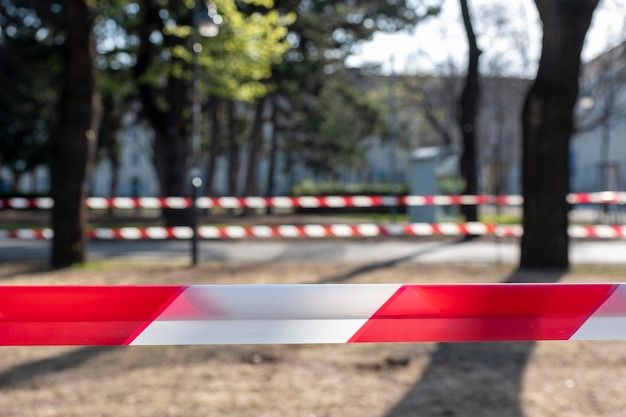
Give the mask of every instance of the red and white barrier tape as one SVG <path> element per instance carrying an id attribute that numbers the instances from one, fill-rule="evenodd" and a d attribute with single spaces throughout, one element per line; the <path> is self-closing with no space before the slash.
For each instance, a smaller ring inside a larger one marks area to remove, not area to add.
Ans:
<path id="1" fill-rule="evenodd" d="M 199 237 L 205 239 L 284 238 L 364 237 L 395 236 L 443 236 L 488 235 L 493 234 L 500 237 L 519 237 L 524 233 L 520 225 L 500 225 L 476 223 L 441 223 L 437 224 L 419 223 L 382 225 L 378 224 L 341 224 L 323 225 L 319 224 L 301 225 L 265 225 L 243 226 L 202 226 L 197 229 Z M 190 227 L 150 227 L 144 228 L 124 227 L 119 229 L 107 228 L 98 228 L 88 231 L 87 236 L 92 239 L 109 240 L 141 240 L 190 239 L 193 233 Z M 569 237 L 576 238 L 614 239 L 626 238 L 626 226 L 606 225 L 587 226 L 573 225 L 568 228 Z M 16 230 L 0 230 L 0 238 L 6 238 L 30 240 L 37 239 L 52 239 L 52 229 L 18 229 Z"/>
<path id="2" fill-rule="evenodd" d="M 197 208 L 208 209 L 216 207 L 233 209 L 240 208 L 264 208 L 268 207 L 283 208 L 326 208 L 363 207 L 406 206 L 495 204 L 502 205 L 520 205 L 524 202 L 521 196 L 458 195 L 454 196 L 439 195 L 435 196 L 426 196 L 411 195 L 407 196 L 338 196 L 316 197 L 312 196 L 294 197 L 202 197 L 197 200 Z M 176 209 L 182 209 L 190 207 L 192 199 L 180 197 L 157 198 L 153 197 L 133 198 L 124 197 L 112 198 L 89 197 L 86 202 L 87 207 L 94 209 L 105 209 L 109 208 L 126 209 L 140 208 L 151 209 L 167 208 Z M 615 203 L 626 204 L 626 192 L 600 192 L 598 193 L 578 193 L 567 195 L 568 202 L 572 204 L 601 203 Z M 0 200 L 0 208 L 23 209 L 50 209 L 53 205 L 53 200 L 49 198 L 9 198 Z"/>
<path id="3" fill-rule="evenodd" d="M 213 286 L 209 285 L 169 286 L 0 286 L 0 345 L 182 345 L 205 344 L 278 344 L 502 341 L 527 340 L 626 340 L 626 284 L 447 284 L 267 285 Z"/>

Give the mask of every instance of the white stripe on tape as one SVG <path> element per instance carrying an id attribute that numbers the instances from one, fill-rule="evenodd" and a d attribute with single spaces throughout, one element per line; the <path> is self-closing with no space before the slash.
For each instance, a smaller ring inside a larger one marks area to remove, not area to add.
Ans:
<path id="1" fill-rule="evenodd" d="M 301 207 L 308 208 L 318 208 L 320 205 L 319 198 L 317 197 L 311 197 L 307 196 L 305 197 L 298 197 L 297 199 L 298 203 Z"/>
<path id="2" fill-rule="evenodd" d="M 113 199 L 113 205 L 115 208 L 124 209 L 128 209 L 136 207 L 134 202 L 131 198 L 125 197 L 118 197 Z"/>
<path id="3" fill-rule="evenodd" d="M 347 206 L 346 198 L 339 196 L 329 196 L 325 198 L 325 202 L 328 207 L 338 208 L 345 207 Z"/>
<path id="4" fill-rule="evenodd" d="M 250 207 L 251 208 L 265 208 L 267 205 L 265 199 L 260 197 L 246 197 L 244 200 L 246 206 Z"/>
<path id="5" fill-rule="evenodd" d="M 624 315 L 624 305 L 626 305 L 626 285 L 620 284 L 618 287 L 608 298 L 584 323 L 569 340 L 621 340 L 626 339 L 626 318 Z"/>
<path id="6" fill-rule="evenodd" d="M 196 207 L 202 209 L 209 209 L 214 207 L 213 202 L 211 198 L 207 197 L 199 197 L 196 201 Z"/>
<path id="7" fill-rule="evenodd" d="M 255 225 L 257 226 L 252 226 L 251 231 L 251 232 L 255 237 L 264 238 L 269 238 L 273 237 L 274 234 L 272 230 L 269 226 L 263 225 Z"/>
<path id="8" fill-rule="evenodd" d="M 271 199 L 271 203 L 274 207 L 279 208 L 289 208 L 293 207 L 293 202 L 291 198 L 287 197 L 274 197 Z"/>
<path id="9" fill-rule="evenodd" d="M 356 207 L 370 207 L 373 205 L 373 201 L 371 197 L 365 196 L 355 196 L 353 197 L 352 198 L 352 205 Z"/>
<path id="10" fill-rule="evenodd" d="M 124 227 L 119 229 L 120 234 L 124 239 L 133 240 L 140 239 L 141 237 L 141 233 L 140 229 L 133 227 Z"/>
<path id="11" fill-rule="evenodd" d="M 240 208 L 241 206 L 238 199 L 234 197 L 220 197 L 218 200 L 218 204 L 220 207 L 227 208 Z"/>
<path id="12" fill-rule="evenodd" d="M 292 225 L 282 225 L 278 227 L 278 232 L 280 236 L 292 238 L 299 237 L 300 235 L 298 228 Z"/>
<path id="13" fill-rule="evenodd" d="M 323 226 L 319 225 L 308 225 L 304 226 L 304 231 L 307 236 L 317 238 L 326 237 L 328 234 L 326 230 Z"/>
<path id="14" fill-rule="evenodd" d="M 28 199 L 19 197 L 13 197 L 15 198 L 10 198 L 9 203 L 10 206 L 16 209 L 24 209 L 28 208 Z"/>
<path id="15" fill-rule="evenodd" d="M 185 208 L 189 206 L 187 200 L 183 197 L 169 197 L 165 199 L 165 203 L 166 207 L 174 209 L 180 209 Z"/>
<path id="16" fill-rule="evenodd" d="M 37 198 L 35 201 L 37 207 L 43 209 L 49 209 L 53 207 L 54 203 L 53 199 L 48 197 L 40 197 L 42 198 Z"/>
<path id="17" fill-rule="evenodd" d="M 147 236 L 151 239 L 166 239 L 168 236 L 166 229 L 162 227 L 148 227 L 147 229 L 146 227 L 146 232 Z"/>
<path id="18" fill-rule="evenodd" d="M 138 200 L 138 202 L 139 206 L 143 208 L 150 209 L 157 209 L 161 207 L 161 204 L 158 198 L 152 197 L 143 197 Z"/>
<path id="19" fill-rule="evenodd" d="M 235 286 L 190 286 L 170 305 L 133 341 L 131 345 L 170 344 L 240 344 L 255 340 L 259 343 L 346 343 L 383 304 L 399 289 L 401 285 L 353 286 L 337 284 L 331 285 Z M 190 314 L 194 316 L 193 320 L 188 319 Z"/>
<path id="20" fill-rule="evenodd" d="M 359 232 L 362 236 L 370 237 L 379 236 L 380 234 L 380 230 L 378 226 L 374 224 L 358 224 L 357 228 Z"/>
<path id="21" fill-rule="evenodd" d="M 87 199 L 87 206 L 92 209 L 104 209 L 109 207 L 109 204 L 107 199 L 99 197 L 91 197 Z"/>
<path id="22" fill-rule="evenodd" d="M 191 239 L 193 236 L 193 232 L 192 228 L 184 226 L 180 226 L 178 227 L 174 227 L 172 228 L 172 232 L 175 237 L 179 239 Z"/>

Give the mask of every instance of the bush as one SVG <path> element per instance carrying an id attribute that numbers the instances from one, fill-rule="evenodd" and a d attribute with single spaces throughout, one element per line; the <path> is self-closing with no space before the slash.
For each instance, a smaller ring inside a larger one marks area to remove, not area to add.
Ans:
<path id="1" fill-rule="evenodd" d="M 346 195 L 350 196 L 357 195 L 407 195 L 409 190 L 408 185 L 404 184 L 375 183 L 371 184 L 365 183 L 347 183 L 331 182 L 315 183 L 309 180 L 306 180 L 291 188 L 291 196 L 317 196 Z"/>
<path id="2" fill-rule="evenodd" d="M 295 197 L 304 196 L 316 196 L 320 197 L 337 195 L 342 196 L 368 195 L 372 196 L 381 195 L 394 195 L 399 196 L 408 194 L 408 185 L 404 184 L 375 183 L 371 184 L 327 182 L 316 184 L 309 180 L 305 180 L 296 186 L 292 187 L 291 195 Z M 390 207 L 356 207 L 334 208 L 300 208 L 295 209 L 297 213 L 304 214 L 353 213 L 389 213 Z M 399 206 L 396 213 L 406 213 L 406 207 L 404 206 Z"/>

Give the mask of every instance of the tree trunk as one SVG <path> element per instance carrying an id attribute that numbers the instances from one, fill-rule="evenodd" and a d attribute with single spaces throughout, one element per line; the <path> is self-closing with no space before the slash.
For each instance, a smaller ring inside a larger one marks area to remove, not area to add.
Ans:
<path id="1" fill-rule="evenodd" d="M 98 135 L 98 149 L 102 151 L 111 165 L 111 177 L 108 196 L 111 198 L 117 197 L 117 191 L 119 182 L 120 152 L 119 133 L 122 121 L 114 112 L 118 110 L 120 103 L 115 101 L 113 95 L 102 95 L 101 100 L 102 111 Z M 108 212 L 110 217 L 115 217 L 115 208 L 109 205 Z"/>
<path id="2" fill-rule="evenodd" d="M 256 178 L 259 155 L 263 140 L 263 118 L 265 106 L 265 98 L 259 98 L 255 106 L 255 112 L 253 124 L 249 142 L 250 142 L 248 162 L 245 191 L 245 195 L 248 196 L 256 195 L 257 191 L 257 178 Z"/>
<path id="3" fill-rule="evenodd" d="M 216 169 L 217 157 L 219 150 L 220 127 L 219 118 L 219 108 L 220 100 L 215 96 L 211 98 L 209 105 L 209 114 L 211 122 L 211 131 L 207 165 L 207 173 L 205 191 L 205 195 L 210 196 L 215 195 L 215 184 L 214 186 Z"/>
<path id="4" fill-rule="evenodd" d="M 237 139 L 235 112 L 235 103 L 231 100 L 228 104 L 228 128 L 229 150 L 228 186 L 228 193 L 232 196 L 237 195 L 238 191 L 238 181 L 240 161 L 239 157 L 240 149 Z"/>
<path id="5" fill-rule="evenodd" d="M 187 155 L 188 153 L 186 148 L 187 144 L 176 131 L 157 131 L 155 134 L 155 156 L 157 160 L 158 174 L 161 187 L 161 193 L 163 197 L 183 197 L 187 196 Z M 166 227 L 185 225 L 189 224 L 189 214 L 187 210 L 173 209 L 163 208 L 162 215 Z"/>
<path id="6" fill-rule="evenodd" d="M 84 203 L 87 192 L 87 179 L 96 145 L 99 120 L 99 101 L 98 74 L 93 63 L 96 56 L 93 29 L 94 18 L 90 8 L 85 0 L 66 0 L 63 5 L 65 15 L 66 29 L 65 44 L 63 50 L 62 92 L 59 106 L 60 114 L 58 129 L 53 146 L 53 158 L 51 178 L 51 194 L 55 203 L 51 213 L 52 228 L 54 233 L 50 262 L 53 267 L 65 267 L 75 263 L 84 262 L 86 258 L 85 237 L 86 211 Z"/>
<path id="7" fill-rule="evenodd" d="M 476 162 L 476 124 L 479 106 L 480 91 L 478 67 L 481 52 L 478 47 L 469 12 L 467 0 L 460 0 L 463 20 L 469 46 L 468 61 L 468 68 L 463 91 L 459 101 L 459 112 L 458 121 L 462 134 L 463 149 L 460 160 L 460 167 L 461 175 L 465 181 L 465 194 L 474 195 L 478 194 L 478 176 Z M 461 212 L 467 221 L 478 221 L 477 205 L 462 205 Z"/>
<path id="8" fill-rule="evenodd" d="M 159 14 L 160 6 L 156 0 L 143 0 L 142 5 L 142 20 L 140 26 L 140 44 L 137 55 L 137 62 L 133 69 L 133 74 L 138 83 L 139 94 L 142 105 L 142 112 L 154 130 L 155 135 L 154 150 L 154 160 L 162 197 L 183 197 L 188 195 L 187 177 L 188 172 L 187 159 L 189 152 L 188 121 L 187 112 L 190 108 L 189 85 L 185 79 L 172 73 L 168 76 L 164 91 L 161 91 L 161 87 L 151 83 L 148 76 L 155 56 L 161 53 L 161 46 L 157 47 L 149 38 L 155 30 L 162 31 L 163 21 Z M 162 209 L 162 217 L 166 226 L 189 225 L 189 211 L 177 209 Z M 173 35 L 164 36 L 163 45 L 168 48 L 184 45 L 185 40 Z M 183 59 L 173 58 L 172 64 L 188 65 Z M 167 107 L 159 106 L 160 101 L 167 103 Z"/>
<path id="9" fill-rule="evenodd" d="M 12 178 L 12 191 L 16 194 L 20 192 L 19 187 L 20 182 L 24 171 L 16 168 L 12 168 L 11 170 Z"/>
<path id="10" fill-rule="evenodd" d="M 520 268 L 567 268 L 569 264 L 568 212 L 569 208 L 566 199 L 569 188 L 570 173 L 569 168 L 569 152 L 570 138 L 573 131 L 573 112 L 578 94 L 581 50 L 598 0 L 535 0 L 543 25 L 542 51 L 536 78 L 526 97 L 522 114 L 523 130 L 523 170 L 524 216 L 523 220 L 524 234 L 521 241 Z"/>
<path id="11" fill-rule="evenodd" d="M 267 183 L 267 197 L 274 197 L 275 193 L 275 176 L 277 152 L 278 132 L 278 98 L 273 96 L 272 102 L 272 111 L 271 115 L 272 131 L 270 141 L 270 150 Z M 272 212 L 272 208 L 268 206 L 265 213 L 269 214 Z"/>
<path id="12" fill-rule="evenodd" d="M 111 164 L 111 180 L 109 186 L 109 197 L 116 198 L 118 195 L 120 161 L 119 148 L 116 144 L 114 148 L 109 149 L 108 156 L 109 160 Z M 115 210 L 113 206 L 109 206 L 108 212 L 110 217 L 115 217 Z"/>

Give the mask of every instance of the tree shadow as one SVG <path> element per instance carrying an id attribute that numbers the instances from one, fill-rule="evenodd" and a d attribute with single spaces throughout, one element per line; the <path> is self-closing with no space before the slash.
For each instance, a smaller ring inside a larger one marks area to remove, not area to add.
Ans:
<path id="1" fill-rule="evenodd" d="M 434 246 L 419 250 L 400 257 L 394 258 L 387 261 L 373 263 L 361 266 L 342 274 L 323 278 L 315 282 L 317 284 L 339 284 L 348 282 L 356 278 L 361 275 L 367 274 L 375 271 L 394 267 L 399 264 L 413 260 L 425 255 L 436 252 L 447 246 L 456 245 L 464 242 L 461 238 L 461 240 L 448 241 L 442 242 Z"/>
<path id="2" fill-rule="evenodd" d="M 520 397 L 525 369 L 537 342 L 474 342 L 472 343 L 440 343 L 420 379 L 386 415 L 386 417 L 418 416 L 423 417 L 475 417 L 524 417 Z M 565 272 L 561 270 L 547 271 L 529 271 L 517 270 L 503 282 L 509 283 L 522 282 L 543 283 L 558 282 Z"/>
<path id="3" fill-rule="evenodd" d="M 39 360 L 33 361 L 13 367 L 1 373 L 0 374 L 0 389 L 12 387 L 13 388 L 27 384 L 31 381 L 37 381 L 40 377 L 61 372 L 80 367 L 91 359 L 107 352 L 123 348 L 114 346 L 90 346 L 79 348 L 56 356 Z"/>
<path id="4" fill-rule="evenodd" d="M 19 260 L 17 261 L 0 261 L 0 281 L 9 281 L 14 279 L 18 276 L 25 276 L 36 275 L 41 273 L 48 272 L 52 270 L 47 262 L 40 260 Z"/>

